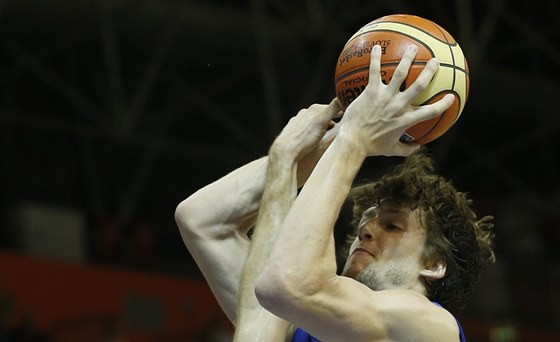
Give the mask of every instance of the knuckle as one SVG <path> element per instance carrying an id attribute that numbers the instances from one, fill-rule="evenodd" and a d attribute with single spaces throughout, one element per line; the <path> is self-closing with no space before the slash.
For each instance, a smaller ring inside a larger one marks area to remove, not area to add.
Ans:
<path id="1" fill-rule="evenodd" d="M 427 88 L 431 80 L 431 78 L 418 77 L 415 81 L 411 86 L 412 89 L 416 91 L 421 91 L 426 88 Z"/>
<path id="2" fill-rule="evenodd" d="M 396 79 L 401 80 L 407 77 L 408 72 L 405 71 L 401 69 L 397 69 L 394 73 L 393 75 L 393 79 Z"/>

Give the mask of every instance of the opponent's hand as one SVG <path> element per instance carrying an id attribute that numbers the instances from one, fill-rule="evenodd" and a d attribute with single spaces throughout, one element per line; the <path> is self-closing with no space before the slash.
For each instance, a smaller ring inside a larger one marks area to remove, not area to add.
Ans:
<path id="1" fill-rule="evenodd" d="M 404 91 L 400 92 L 400 87 L 406 78 L 417 52 L 416 47 L 412 45 L 406 50 L 388 85 L 383 84 L 380 71 L 381 47 L 377 45 L 372 48 L 369 73 L 369 81 L 363 92 L 349 105 L 340 124 L 340 134 L 356 144 L 359 151 L 367 156 L 377 155 L 398 156 L 404 156 L 408 155 L 418 148 L 419 144 L 399 142 L 399 138 L 404 131 L 417 123 L 439 116 L 453 104 L 454 96 L 450 94 L 432 104 L 420 106 L 414 106 L 410 104 L 422 91 L 426 89 L 439 67 L 439 62 L 435 58 L 428 62 L 415 81 Z"/>
<path id="2" fill-rule="evenodd" d="M 337 99 L 333 99 L 329 105 L 317 104 L 313 104 L 309 108 L 300 110 L 296 116 L 292 117 L 271 146 L 270 153 L 282 154 L 286 158 L 298 162 L 298 185 L 303 184 L 326 149 L 334 139 L 338 130 L 338 125 L 334 123 L 333 119 L 340 117 L 342 113 L 341 107 Z"/>

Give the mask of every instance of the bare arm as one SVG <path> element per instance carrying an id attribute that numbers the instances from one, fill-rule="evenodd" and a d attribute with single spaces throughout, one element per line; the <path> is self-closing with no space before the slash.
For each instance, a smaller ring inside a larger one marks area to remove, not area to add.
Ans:
<path id="1" fill-rule="evenodd" d="M 395 339 L 393 322 L 399 322 L 385 304 L 393 302 L 384 299 L 380 294 L 351 279 L 337 276 L 332 232 L 336 219 L 356 174 L 367 156 L 374 155 L 407 155 L 417 147 L 399 142 L 399 136 L 407 128 L 418 122 L 437 116 L 451 105 L 452 98 L 447 97 L 433 105 L 415 108 L 409 104 L 427 84 L 437 69 L 437 63 L 429 64 L 411 87 L 401 93 L 398 89 L 405 77 L 415 54 L 414 50 L 407 52 L 389 85 L 382 85 L 379 70 L 380 50 L 377 46 L 372 53 L 369 83 L 362 95 L 349 106 L 341 122 L 339 134 L 321 159 L 286 217 L 271 254 L 270 262 L 257 282 L 257 296 L 263 306 L 279 316 L 303 327 L 317 337 L 332 340 L 354 340 Z M 418 301 L 418 313 L 427 307 L 425 301 Z"/>
<path id="2" fill-rule="evenodd" d="M 281 341 L 288 337 L 289 322 L 280 319 L 261 307 L 256 298 L 254 290 L 255 281 L 269 260 L 269 255 L 283 221 L 297 195 L 297 175 L 298 163 L 305 155 L 308 159 L 301 164 L 308 168 L 314 166 L 315 156 L 322 154 L 335 135 L 335 128 L 325 134 L 330 121 L 339 111 L 338 102 L 334 101 L 329 106 L 319 105 L 314 105 L 309 109 L 300 111 L 297 116 L 293 117 L 273 144 L 269 152 L 267 176 L 259 213 L 253 236 L 249 254 L 243 270 L 239 292 L 238 321 L 235 337 L 235 341 Z"/>
<path id="3" fill-rule="evenodd" d="M 202 272 L 219 303 L 231 322 L 236 324 L 237 318 L 238 293 L 242 270 L 251 244 L 246 233 L 255 223 L 266 179 L 268 157 L 264 157 L 247 164 L 199 190 L 180 203 L 175 212 L 175 218 L 184 242 Z M 305 181 L 319 158 L 333 139 L 324 140 L 298 162 L 297 178 L 300 185 Z"/>
<path id="4" fill-rule="evenodd" d="M 269 252 L 284 218 L 296 196 L 297 188 L 295 176 L 296 172 L 296 163 L 271 149 L 267 171 L 267 180 L 264 191 L 261 206 L 252 238 L 252 242 L 249 252 L 241 277 L 241 281 L 239 290 L 237 314 L 238 320 L 235 332 L 234 341 L 282 341 L 286 335 L 289 323 L 275 316 L 260 306 L 254 294 L 254 283 L 268 259 Z"/>
<path id="5" fill-rule="evenodd" d="M 247 231 L 254 223 L 262 194 L 265 181 L 267 158 L 264 157 L 241 167 L 218 180 L 197 191 L 178 205 L 175 214 L 175 218 L 184 242 L 209 284 L 214 294 L 222 308 L 232 322 L 236 322 L 237 297 L 242 268 L 248 253 L 250 242 L 247 236 Z"/>

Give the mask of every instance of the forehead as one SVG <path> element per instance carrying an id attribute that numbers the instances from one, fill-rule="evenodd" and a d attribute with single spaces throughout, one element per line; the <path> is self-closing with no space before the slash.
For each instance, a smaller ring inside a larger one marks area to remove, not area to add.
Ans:
<path id="1" fill-rule="evenodd" d="M 399 212 L 408 213 L 411 211 L 410 207 L 404 204 L 401 204 L 397 202 L 388 200 L 382 200 L 376 205 L 382 210 L 388 212 Z"/>
<path id="2" fill-rule="evenodd" d="M 408 206 L 404 204 L 401 204 L 397 202 L 388 200 L 381 200 L 376 202 L 362 213 L 362 215 L 373 212 L 376 214 L 382 213 L 390 213 L 407 215 L 411 213 L 412 209 Z"/>
<path id="3" fill-rule="evenodd" d="M 407 204 L 401 204 L 394 201 L 382 200 L 365 210 L 362 214 L 362 221 L 370 219 L 374 217 L 380 216 L 383 218 L 397 219 L 401 221 L 405 220 L 407 224 L 413 228 L 418 228 L 424 230 L 420 220 L 421 210 L 418 208 L 411 208 L 411 206 Z"/>

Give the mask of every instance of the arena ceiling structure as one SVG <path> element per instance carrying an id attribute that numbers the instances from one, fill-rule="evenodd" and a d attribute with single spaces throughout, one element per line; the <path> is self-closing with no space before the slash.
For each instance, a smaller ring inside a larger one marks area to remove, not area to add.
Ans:
<path id="1" fill-rule="evenodd" d="M 503 255 L 502 270 L 518 269 L 517 277 L 505 271 L 506 284 L 527 285 L 528 292 L 549 293 L 551 306 L 535 308 L 524 302 L 506 305 L 500 315 L 529 315 L 546 318 L 546 325 L 560 326 L 560 297 L 550 289 L 560 288 L 559 252 L 560 234 L 560 155 L 557 137 L 560 133 L 558 97 L 560 93 L 560 5 L 557 1 L 459 0 L 398 1 L 274 0 L 51 0 L 47 1 L 7 0 L 0 2 L 0 142 L 3 226 L 8 225 L 14 209 L 27 202 L 74 209 L 86 216 L 91 259 L 95 262 L 94 241 L 103 222 L 110 218 L 125 241 L 137 223 L 150 225 L 158 246 L 158 267 L 191 275 L 198 272 L 181 242 L 173 218 L 175 206 L 194 191 L 239 166 L 266 153 L 270 143 L 292 115 L 315 102 L 325 103 L 334 97 L 333 69 L 343 45 L 356 30 L 371 20 L 387 14 L 408 13 L 430 18 L 448 30 L 460 43 L 470 63 L 471 95 L 459 121 L 447 134 L 427 146 L 437 162 L 436 167 L 480 203 L 482 212 L 496 215 L 498 256 Z M 363 174 L 374 175 L 392 161 L 366 163 Z M 18 243 L 3 233 L 4 247 L 17 250 Z M 540 285 L 532 284 L 536 275 L 544 277 Z"/>

